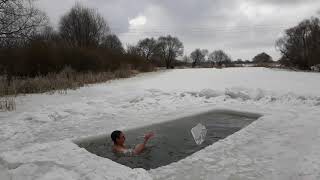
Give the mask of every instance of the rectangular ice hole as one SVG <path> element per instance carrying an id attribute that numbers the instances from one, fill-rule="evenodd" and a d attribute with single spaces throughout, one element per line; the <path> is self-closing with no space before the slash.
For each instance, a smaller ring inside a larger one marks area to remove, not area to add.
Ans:
<path id="1" fill-rule="evenodd" d="M 221 139 L 223 139 L 232 134 L 247 126 L 262 116 L 254 113 L 246 113 L 224 110 L 215 110 L 212 111 L 187 117 L 185 117 L 170 121 L 129 130 L 123 131 L 126 137 L 126 144 L 132 147 L 137 144 L 142 142 L 144 133 L 151 131 L 155 132 L 155 137 L 148 143 L 148 147 L 141 155 L 135 156 L 119 156 L 114 154 L 111 149 L 113 144 L 111 140 L 110 135 L 106 135 L 76 140 L 74 142 L 80 147 L 84 148 L 88 151 L 99 156 L 110 159 L 126 166 L 133 168 L 143 168 L 147 170 L 158 168 L 180 160 L 216 142 Z M 196 126 L 199 123 L 203 124 L 208 129 L 205 141 L 201 145 L 197 145 L 194 140 L 190 131 L 192 127 Z"/>

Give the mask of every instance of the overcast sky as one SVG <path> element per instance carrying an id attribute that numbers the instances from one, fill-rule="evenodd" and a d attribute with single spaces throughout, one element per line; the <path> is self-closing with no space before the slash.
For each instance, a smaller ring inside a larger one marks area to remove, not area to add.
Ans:
<path id="1" fill-rule="evenodd" d="M 56 28 L 60 18 L 64 14 L 77 2 L 89 7 L 97 9 L 100 14 L 107 20 L 113 33 L 118 34 L 124 45 L 136 43 L 140 39 L 147 37 L 156 37 L 169 34 L 176 36 L 184 43 L 186 55 L 196 48 L 208 49 L 210 51 L 217 49 L 222 49 L 230 55 L 235 60 L 239 58 L 251 60 L 256 54 L 263 52 L 270 54 L 276 61 L 280 56 L 274 46 L 276 39 L 280 37 L 284 30 L 295 25 L 302 20 L 314 16 L 320 17 L 320 0 L 37 0 L 37 6 L 48 14 L 52 23 Z"/>

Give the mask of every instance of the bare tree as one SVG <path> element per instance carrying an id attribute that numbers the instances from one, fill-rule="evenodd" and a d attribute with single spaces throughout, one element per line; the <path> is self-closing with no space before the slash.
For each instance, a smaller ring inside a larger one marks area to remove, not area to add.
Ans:
<path id="1" fill-rule="evenodd" d="M 60 42 L 61 40 L 59 36 L 59 34 L 57 31 L 56 32 L 52 26 L 46 26 L 42 28 L 40 28 L 42 29 L 31 37 L 31 41 L 28 42 L 28 45 L 29 47 L 36 43 L 39 45 L 40 44 L 46 47 L 56 47 L 60 46 L 61 43 Z"/>
<path id="2" fill-rule="evenodd" d="M 128 55 L 141 56 L 138 48 L 136 47 L 138 46 L 127 44 L 126 52 Z"/>
<path id="3" fill-rule="evenodd" d="M 201 51 L 203 55 L 204 53 L 205 58 L 204 56 L 206 62 L 207 58 L 208 60 L 209 51 L 207 49 L 202 49 Z"/>
<path id="4" fill-rule="evenodd" d="M 221 66 L 223 64 L 227 64 L 231 62 L 231 58 L 222 50 L 217 50 L 210 53 L 208 58 L 209 60 L 213 65 L 216 64 L 219 66 Z"/>
<path id="5" fill-rule="evenodd" d="M 193 51 L 190 55 L 191 59 L 193 60 L 192 62 L 192 66 L 193 68 L 200 64 L 201 63 L 205 61 L 205 58 L 208 53 L 208 50 L 205 50 L 197 49 Z"/>
<path id="6" fill-rule="evenodd" d="M 186 64 L 192 63 L 192 60 L 190 56 L 184 55 L 182 59 L 183 62 L 188 63 Z"/>
<path id="7" fill-rule="evenodd" d="M 13 47 L 24 41 L 29 39 L 32 36 L 38 31 L 40 27 L 47 25 L 48 20 L 45 14 L 33 6 L 33 0 L 0 0 L 0 47 Z"/>
<path id="8" fill-rule="evenodd" d="M 169 35 L 165 37 L 163 36 L 162 36 L 158 38 L 159 56 L 164 60 L 166 64 L 166 68 L 168 69 L 173 67 L 173 61 L 178 57 L 183 55 L 183 53 L 184 49 L 183 44 L 177 37 L 173 37 Z"/>
<path id="9" fill-rule="evenodd" d="M 142 56 L 147 60 L 149 61 L 154 55 L 158 53 L 159 47 L 157 41 L 153 38 L 146 38 L 144 39 L 139 41 L 137 45 L 137 47 L 141 56 Z"/>
<path id="10" fill-rule="evenodd" d="M 320 22 L 319 18 L 312 17 L 311 19 L 304 20 L 296 26 L 291 28 L 287 29 L 284 36 L 277 40 L 276 44 L 276 48 L 279 50 L 282 55 L 281 59 L 281 63 L 288 65 L 296 66 L 303 69 L 309 69 L 311 65 L 319 64 L 320 62 L 319 58 L 320 54 Z"/>
<path id="11" fill-rule="evenodd" d="M 119 38 L 114 34 L 109 34 L 111 35 L 108 35 L 104 38 L 103 39 L 101 44 L 100 47 L 105 48 L 111 49 L 121 53 L 124 53 L 124 49 L 122 44 Z"/>
<path id="12" fill-rule="evenodd" d="M 74 47 L 98 47 L 101 43 L 102 39 L 109 33 L 110 29 L 103 17 L 97 12 L 93 9 L 88 8 L 84 7 L 77 3 L 67 14 L 63 16 L 60 22 L 59 27 L 60 34 L 62 38 L 69 46 Z"/>

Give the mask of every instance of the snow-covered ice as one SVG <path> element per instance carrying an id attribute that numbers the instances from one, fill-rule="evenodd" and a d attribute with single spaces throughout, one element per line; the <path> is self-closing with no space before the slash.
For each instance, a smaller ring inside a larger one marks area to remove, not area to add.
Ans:
<path id="1" fill-rule="evenodd" d="M 17 110 L 13 112 L 0 112 L 0 180 L 41 179 L 47 180 L 60 179 L 203 179 L 228 179 L 232 180 L 251 179 L 320 179 L 320 73 L 294 72 L 261 68 L 227 68 L 225 69 L 194 69 L 172 70 L 141 74 L 132 78 L 112 81 L 83 88 L 63 94 L 42 94 L 19 96 L 16 100 Z M 115 129 L 120 129 L 124 130 L 195 114 L 214 109 L 224 109 L 257 113 L 264 115 L 242 130 L 184 159 L 166 166 L 148 171 L 141 169 L 132 169 L 92 154 L 72 143 L 73 139 L 95 135 L 110 133 Z"/>

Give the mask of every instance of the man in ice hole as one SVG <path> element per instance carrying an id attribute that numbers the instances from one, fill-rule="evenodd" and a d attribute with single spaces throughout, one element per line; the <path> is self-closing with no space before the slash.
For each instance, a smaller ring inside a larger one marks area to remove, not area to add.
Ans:
<path id="1" fill-rule="evenodd" d="M 154 136 L 154 133 L 152 132 L 145 134 L 143 143 L 136 145 L 135 148 L 127 148 L 124 143 L 125 143 L 125 136 L 123 132 L 116 130 L 117 131 L 113 131 L 111 135 L 111 138 L 114 143 L 112 150 L 117 153 L 122 153 L 128 155 L 137 155 L 141 153 L 142 153 L 146 146 L 146 145 L 150 138 Z"/>

